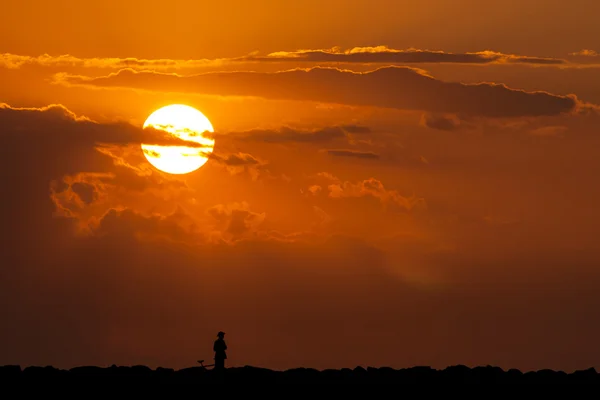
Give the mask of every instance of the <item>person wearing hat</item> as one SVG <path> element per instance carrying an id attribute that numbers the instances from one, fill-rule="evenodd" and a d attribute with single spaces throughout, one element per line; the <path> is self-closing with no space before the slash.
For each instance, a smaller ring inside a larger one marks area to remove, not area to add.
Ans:
<path id="1" fill-rule="evenodd" d="M 218 339 L 214 341 L 213 350 L 215 352 L 214 361 L 215 359 L 215 364 L 214 368 L 220 370 L 224 369 L 224 363 L 227 358 L 226 352 L 227 348 L 224 338 L 225 333 L 221 331 L 217 335 Z"/>

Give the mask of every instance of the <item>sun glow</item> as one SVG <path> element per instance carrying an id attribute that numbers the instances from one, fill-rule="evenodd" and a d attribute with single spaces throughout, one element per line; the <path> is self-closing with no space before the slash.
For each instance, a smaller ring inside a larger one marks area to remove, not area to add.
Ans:
<path id="1" fill-rule="evenodd" d="M 205 132 L 214 132 L 211 122 L 198 110 L 190 106 L 179 104 L 173 104 L 161 108 L 155 111 L 148 117 L 143 126 L 145 128 L 150 127 L 167 132 L 172 135 L 181 139 L 198 143 L 199 147 L 181 146 L 170 146 L 143 144 L 141 146 L 144 155 L 148 162 L 161 171 L 173 174 L 186 174 L 196 170 L 205 164 L 214 147 L 214 139 L 206 136 Z"/>

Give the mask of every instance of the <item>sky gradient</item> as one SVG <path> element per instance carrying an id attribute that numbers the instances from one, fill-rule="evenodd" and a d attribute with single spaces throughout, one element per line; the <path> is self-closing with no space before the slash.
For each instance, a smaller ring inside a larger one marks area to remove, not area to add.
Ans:
<path id="1" fill-rule="evenodd" d="M 218 331 L 227 332 L 228 366 L 251 365 L 274 369 L 391 366 L 497 365 L 504 368 L 573 370 L 599 366 L 600 236 L 600 156 L 600 34 L 598 1 L 519 0 L 440 0 L 258 1 L 84 2 L 10 1 L 0 19 L 0 161 L 4 189 L 0 208 L 3 248 L 0 272 L 0 365 L 142 365 L 181 368 L 212 358 L 212 343 Z M 214 126 L 215 151 L 201 168 L 187 175 L 166 174 L 147 163 L 140 143 L 174 145 L 173 139 L 141 128 L 154 110 L 175 102 L 199 109 Z"/>

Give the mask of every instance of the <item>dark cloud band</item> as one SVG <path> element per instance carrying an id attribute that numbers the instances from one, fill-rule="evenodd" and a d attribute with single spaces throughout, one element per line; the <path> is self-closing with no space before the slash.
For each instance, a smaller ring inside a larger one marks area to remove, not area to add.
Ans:
<path id="1" fill-rule="evenodd" d="M 419 70 L 407 67 L 386 67 L 366 72 L 356 72 L 334 68 L 316 67 L 317 68 L 288 70 L 274 73 L 248 72 L 215 72 L 186 76 L 153 72 L 139 72 L 129 69 L 122 70 L 117 73 L 95 78 L 69 75 L 56 76 L 59 83 L 75 85 L 87 85 L 97 87 L 119 87 L 161 91 L 173 91 L 224 96 L 252 96 L 278 100 L 310 101 L 359 106 L 366 106 L 410 110 L 419 110 L 436 113 L 451 113 L 485 117 L 527 117 L 556 115 L 573 111 L 579 105 L 576 96 L 561 96 L 542 91 L 532 92 L 510 88 L 501 84 L 490 83 L 468 84 L 441 81 Z"/>

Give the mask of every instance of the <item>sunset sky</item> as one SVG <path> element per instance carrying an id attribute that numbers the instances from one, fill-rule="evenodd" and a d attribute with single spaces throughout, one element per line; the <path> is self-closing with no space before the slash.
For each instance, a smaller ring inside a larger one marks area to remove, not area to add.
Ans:
<path id="1" fill-rule="evenodd" d="M 2 247 L 0 274 L 0 365 L 142 365 L 182 368 L 213 358 L 212 345 L 218 331 L 226 332 L 229 367 L 251 365 L 274 369 L 302 367 L 327 368 L 492 365 L 523 370 L 600 368 L 600 209 L 600 2 L 593 0 L 388 0 L 126 1 L 8 0 L 0 17 L 0 162 L 4 184 L 0 206 Z M 153 141 L 171 147 L 170 139 L 142 126 L 157 108 L 180 103 L 201 111 L 213 126 L 214 149 L 202 167 L 185 175 L 157 170 L 147 159 L 140 145 Z"/>

